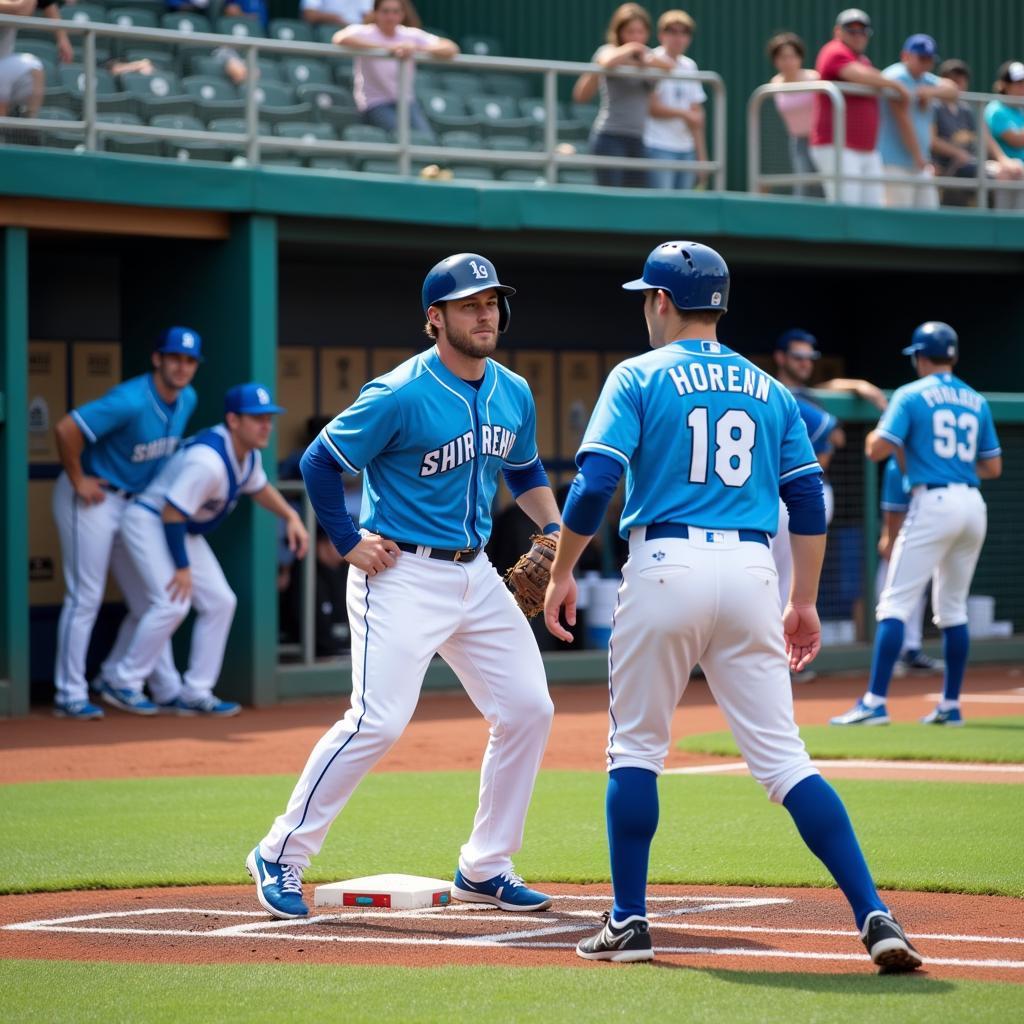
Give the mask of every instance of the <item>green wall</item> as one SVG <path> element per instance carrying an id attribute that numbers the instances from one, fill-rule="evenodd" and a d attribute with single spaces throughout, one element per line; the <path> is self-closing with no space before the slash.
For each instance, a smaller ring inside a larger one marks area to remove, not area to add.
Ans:
<path id="1" fill-rule="evenodd" d="M 842 0 L 686 0 L 680 3 L 662 0 L 644 4 L 654 17 L 669 8 L 683 8 L 697 20 L 697 33 L 689 53 L 702 69 L 716 71 L 724 78 L 729 98 L 729 188 L 745 190 L 745 107 L 750 93 L 773 74 L 763 48 L 769 36 L 780 30 L 796 31 L 807 43 L 810 66 L 817 49 L 829 38 L 836 14 L 846 5 Z M 936 37 L 942 58 L 955 56 L 966 60 L 975 72 L 974 89 L 989 92 L 997 66 L 1006 59 L 1020 59 L 1024 50 L 1024 5 L 1017 0 L 889 0 L 861 5 L 873 19 L 875 32 L 867 55 L 881 68 L 897 60 L 901 43 L 913 32 L 926 32 Z M 617 5 L 615 0 L 524 0 L 486 4 L 473 0 L 419 0 L 417 6 L 425 23 L 458 39 L 470 34 L 498 37 L 507 55 L 551 59 L 588 60 L 602 40 L 609 15 Z"/>

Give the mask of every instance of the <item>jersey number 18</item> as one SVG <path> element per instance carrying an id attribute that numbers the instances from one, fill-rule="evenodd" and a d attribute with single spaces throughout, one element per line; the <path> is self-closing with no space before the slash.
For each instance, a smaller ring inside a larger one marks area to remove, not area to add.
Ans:
<path id="1" fill-rule="evenodd" d="M 752 453 L 756 436 L 756 425 L 747 412 L 737 409 L 729 409 L 719 417 L 714 426 L 715 441 L 714 472 L 727 487 L 739 487 L 746 483 L 752 473 Z M 689 414 L 686 422 L 692 433 L 691 456 L 689 479 L 691 483 L 706 484 L 708 476 L 709 416 L 707 407 L 695 407 Z"/>

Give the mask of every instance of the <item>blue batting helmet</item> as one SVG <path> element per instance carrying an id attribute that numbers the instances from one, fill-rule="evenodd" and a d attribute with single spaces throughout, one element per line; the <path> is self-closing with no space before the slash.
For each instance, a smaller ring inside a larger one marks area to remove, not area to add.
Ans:
<path id="1" fill-rule="evenodd" d="M 622 287 L 626 290 L 662 289 L 670 295 L 677 308 L 685 310 L 727 311 L 729 289 L 729 272 L 726 263 L 718 252 L 706 245 L 690 241 L 669 241 L 660 245 L 651 252 L 646 261 L 642 277 L 626 283 Z"/>
<path id="2" fill-rule="evenodd" d="M 484 290 L 495 289 L 499 296 L 499 332 L 503 333 L 508 328 L 511 312 L 507 297 L 514 294 L 516 290 L 512 287 L 501 284 L 494 265 L 486 258 L 474 253 L 460 253 L 448 257 L 435 265 L 427 274 L 422 289 L 422 304 L 424 312 L 433 304 L 467 297 Z"/>
<path id="3" fill-rule="evenodd" d="M 937 321 L 929 321 L 918 326 L 913 333 L 911 345 L 902 350 L 902 354 L 911 356 L 922 355 L 928 358 L 941 360 L 954 359 L 958 354 L 958 336 L 954 329 L 946 323 Z"/>

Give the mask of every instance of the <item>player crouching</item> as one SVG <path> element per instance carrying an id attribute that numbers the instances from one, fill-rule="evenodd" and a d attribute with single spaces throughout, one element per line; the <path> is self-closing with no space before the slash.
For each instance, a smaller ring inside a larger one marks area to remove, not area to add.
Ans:
<path id="1" fill-rule="evenodd" d="M 228 716 L 239 713 L 240 704 L 219 699 L 212 693 L 220 672 L 237 600 L 205 536 L 226 519 L 244 493 L 285 521 L 288 546 L 301 559 L 307 550 L 308 536 L 297 513 L 267 480 L 259 452 L 268 446 L 274 415 L 285 411 L 273 403 L 268 389 L 257 382 L 233 386 L 225 396 L 225 422 L 196 435 L 181 449 L 125 513 L 122 530 L 128 552 L 145 586 L 148 605 L 124 657 L 112 669 L 111 685 L 140 693 L 163 648 L 193 606 L 197 612 L 187 670 L 176 691 L 155 695 L 162 710 L 175 714 Z"/>

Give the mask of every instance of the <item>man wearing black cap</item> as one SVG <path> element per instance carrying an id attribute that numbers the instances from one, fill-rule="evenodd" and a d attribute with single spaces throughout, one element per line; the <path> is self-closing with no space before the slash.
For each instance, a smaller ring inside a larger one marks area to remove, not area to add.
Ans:
<path id="1" fill-rule="evenodd" d="M 901 49 L 900 60 L 886 68 L 882 73 L 886 78 L 903 84 L 914 95 L 916 102 L 908 104 L 891 100 L 882 103 L 879 148 L 886 174 L 906 177 L 909 183 L 886 183 L 886 206 L 896 207 L 937 208 L 939 192 L 929 183 L 935 172 L 929 160 L 931 139 L 936 109 L 940 101 L 956 100 L 957 94 L 956 83 L 940 78 L 932 72 L 937 53 L 937 44 L 931 36 L 918 32 L 908 38 Z"/>
<path id="2" fill-rule="evenodd" d="M 832 201 L 835 197 L 834 171 L 840 159 L 844 178 L 841 201 L 845 203 L 882 207 L 884 201 L 884 191 L 881 183 L 862 181 L 864 177 L 880 176 L 883 172 L 881 157 L 876 147 L 879 121 L 879 100 L 873 96 L 846 96 L 846 138 L 837 144 L 834 138 L 832 102 L 826 94 L 818 93 L 816 123 L 812 133 L 812 155 L 815 163 L 825 176 L 824 185 L 826 196 Z M 870 17 L 863 10 L 852 8 L 841 11 L 836 19 L 833 39 L 822 48 L 816 60 L 816 68 L 822 80 L 851 83 L 888 91 L 906 103 L 911 99 L 907 86 L 882 76 L 865 54 L 872 32 Z"/>
<path id="3" fill-rule="evenodd" d="M 1007 157 L 1024 162 L 1024 106 L 1009 104 L 1000 100 L 993 100 L 985 107 L 985 118 L 989 131 Z M 1017 61 L 1008 61 L 1001 65 L 993 88 L 995 92 L 1008 97 L 1024 97 L 1024 63 Z M 997 209 L 1024 209 L 1024 191 L 1008 191 L 1000 190 L 995 193 L 994 204 Z"/>

